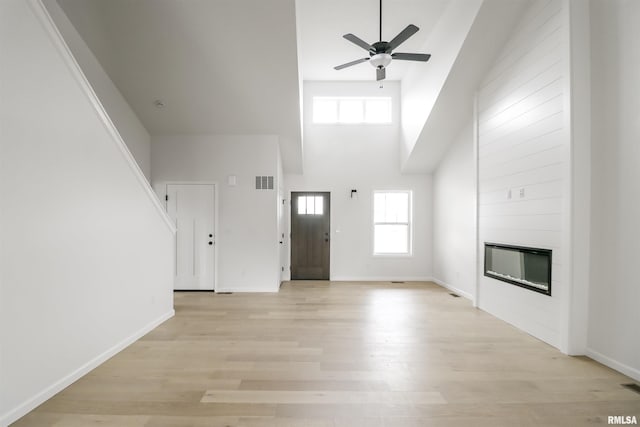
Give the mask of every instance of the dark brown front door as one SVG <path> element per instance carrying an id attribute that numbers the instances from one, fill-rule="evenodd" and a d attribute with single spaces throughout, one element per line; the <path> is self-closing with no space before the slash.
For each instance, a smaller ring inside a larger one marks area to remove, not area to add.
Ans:
<path id="1" fill-rule="evenodd" d="M 292 192 L 291 233 L 291 280 L 329 280 L 330 241 L 330 192 Z"/>

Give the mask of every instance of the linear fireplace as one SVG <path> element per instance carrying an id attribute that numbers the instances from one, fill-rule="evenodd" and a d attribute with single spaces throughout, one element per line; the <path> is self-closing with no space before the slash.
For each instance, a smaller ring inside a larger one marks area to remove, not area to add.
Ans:
<path id="1" fill-rule="evenodd" d="M 551 295 L 551 278 L 552 250 L 545 249 L 506 245 L 485 242 L 485 252 L 484 275 L 540 293 Z"/>

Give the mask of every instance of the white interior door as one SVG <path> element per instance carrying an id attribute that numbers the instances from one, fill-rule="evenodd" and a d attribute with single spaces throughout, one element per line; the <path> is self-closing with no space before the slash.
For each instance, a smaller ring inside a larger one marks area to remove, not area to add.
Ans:
<path id="1" fill-rule="evenodd" d="M 176 223 L 176 273 L 174 285 L 175 290 L 214 290 L 215 269 L 215 186 L 211 184 L 167 184 L 167 212 Z"/>

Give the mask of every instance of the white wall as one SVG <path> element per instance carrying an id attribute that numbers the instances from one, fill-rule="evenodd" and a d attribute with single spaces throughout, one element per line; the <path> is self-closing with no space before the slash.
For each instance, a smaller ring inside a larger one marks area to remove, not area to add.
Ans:
<path id="1" fill-rule="evenodd" d="M 112 121 L 147 179 L 150 180 L 150 136 L 138 118 L 115 85 L 106 73 L 103 68 L 58 4 L 56 0 L 45 0 L 46 7 L 72 53 Z"/>
<path id="2" fill-rule="evenodd" d="M 537 0 L 531 4 L 479 90 L 478 146 L 479 168 L 479 250 L 483 253 L 484 242 L 490 242 L 553 249 L 552 280 L 552 296 L 548 296 L 479 275 L 479 307 L 557 347 L 561 347 L 565 330 L 567 300 L 563 272 L 565 265 L 567 232 L 565 218 L 568 201 L 566 191 L 569 162 L 569 143 L 565 120 L 565 54 L 562 1 L 558 0 Z M 520 197 L 519 191 L 524 188 L 524 197 Z M 511 189 L 512 199 L 506 196 Z"/>
<path id="3" fill-rule="evenodd" d="M 160 198 L 164 199 L 166 182 L 205 181 L 218 183 L 218 235 L 216 240 L 218 261 L 216 291 L 272 292 L 277 291 L 280 283 L 278 230 L 277 189 L 280 184 L 276 179 L 273 190 L 255 190 L 255 176 L 278 176 L 278 139 L 274 136 L 236 136 L 202 135 L 198 136 L 160 136 L 152 138 L 152 184 Z M 226 181 L 229 175 L 237 176 L 237 186 L 229 186 Z"/>
<path id="4" fill-rule="evenodd" d="M 467 123 L 449 147 L 433 176 L 433 276 L 435 281 L 470 299 L 474 299 L 476 289 L 476 188 L 474 139 L 472 123 Z"/>
<path id="5" fill-rule="evenodd" d="M 441 143 L 439 138 L 435 142 L 431 142 L 427 124 L 436 104 L 441 101 L 442 92 L 480 9 L 484 1 L 476 0 L 450 0 L 429 37 L 422 50 L 431 54 L 433 58 L 426 64 L 415 64 L 410 70 L 402 82 L 401 91 L 401 129 L 400 159 L 403 167 L 409 162 L 412 152 L 417 145 L 426 145 L 436 153 L 435 158 L 439 158 L 449 141 Z M 437 163 L 428 158 L 421 157 L 422 162 L 430 163 L 425 170 L 432 171 Z M 418 169 L 412 166 L 411 170 Z"/>
<path id="6" fill-rule="evenodd" d="M 376 82 L 357 83 L 353 82 L 304 82 L 304 175 L 285 175 L 286 194 L 289 200 L 291 191 L 331 191 L 331 219 L 330 276 L 332 280 L 394 280 L 429 279 L 431 275 L 431 175 L 402 175 L 399 166 L 399 86 L 398 82 L 385 82 L 382 90 Z M 413 257 L 374 257 L 372 246 L 372 191 L 385 189 L 405 189 L 413 191 Z M 393 110 L 393 123 L 374 125 L 312 124 L 312 96 L 392 96 Z M 350 199 L 350 189 L 358 189 L 357 199 Z M 288 264 L 285 269 L 287 279 L 289 271 Z M 290 221 L 290 211 L 286 218 Z"/>
<path id="7" fill-rule="evenodd" d="M 78 69 L 51 25 L 44 10 L 37 1 L 5 0 L 0 3 L 0 197 L 2 204 L 0 223 L 1 246 L 0 251 L 0 341 L 3 345 L 0 360 L 0 426 L 9 423 L 41 403 L 172 314 L 173 232 L 155 197 L 121 140 L 114 138 Z"/>
<path id="8" fill-rule="evenodd" d="M 591 4 L 592 36 L 592 184 L 592 211 L 591 280 L 589 313 L 588 354 L 598 360 L 640 380 L 640 341 L 638 331 L 640 316 L 638 305 L 640 298 L 640 284 L 637 265 L 640 252 L 640 139 L 640 81 L 640 54 L 637 47 L 640 39 L 640 29 L 637 24 L 640 19 L 640 2 L 617 0 L 610 1 L 593 0 Z"/>

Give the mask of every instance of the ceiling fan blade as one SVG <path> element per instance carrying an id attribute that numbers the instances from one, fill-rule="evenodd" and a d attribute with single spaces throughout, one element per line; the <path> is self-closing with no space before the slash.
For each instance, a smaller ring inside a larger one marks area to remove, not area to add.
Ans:
<path id="1" fill-rule="evenodd" d="M 358 64 L 366 61 L 370 59 L 370 58 L 366 57 L 368 58 L 364 58 L 352 61 L 338 66 L 334 67 L 335 70 L 339 70 Z"/>
<path id="2" fill-rule="evenodd" d="M 403 30 L 393 39 L 389 43 L 389 50 L 393 50 L 399 46 L 405 41 L 417 32 L 419 29 L 416 25 L 410 24 Z"/>
<path id="3" fill-rule="evenodd" d="M 374 49 L 373 47 L 361 39 L 354 35 L 350 33 L 343 35 L 344 38 L 362 48 L 369 51 Z"/>
<path id="4" fill-rule="evenodd" d="M 393 53 L 392 58 L 396 60 L 401 60 L 420 61 L 425 62 L 429 60 L 431 56 L 430 54 L 410 53 Z"/>
<path id="5" fill-rule="evenodd" d="M 384 68 L 377 68 L 376 71 L 376 80 L 379 81 L 384 80 L 386 77 L 386 69 Z"/>

